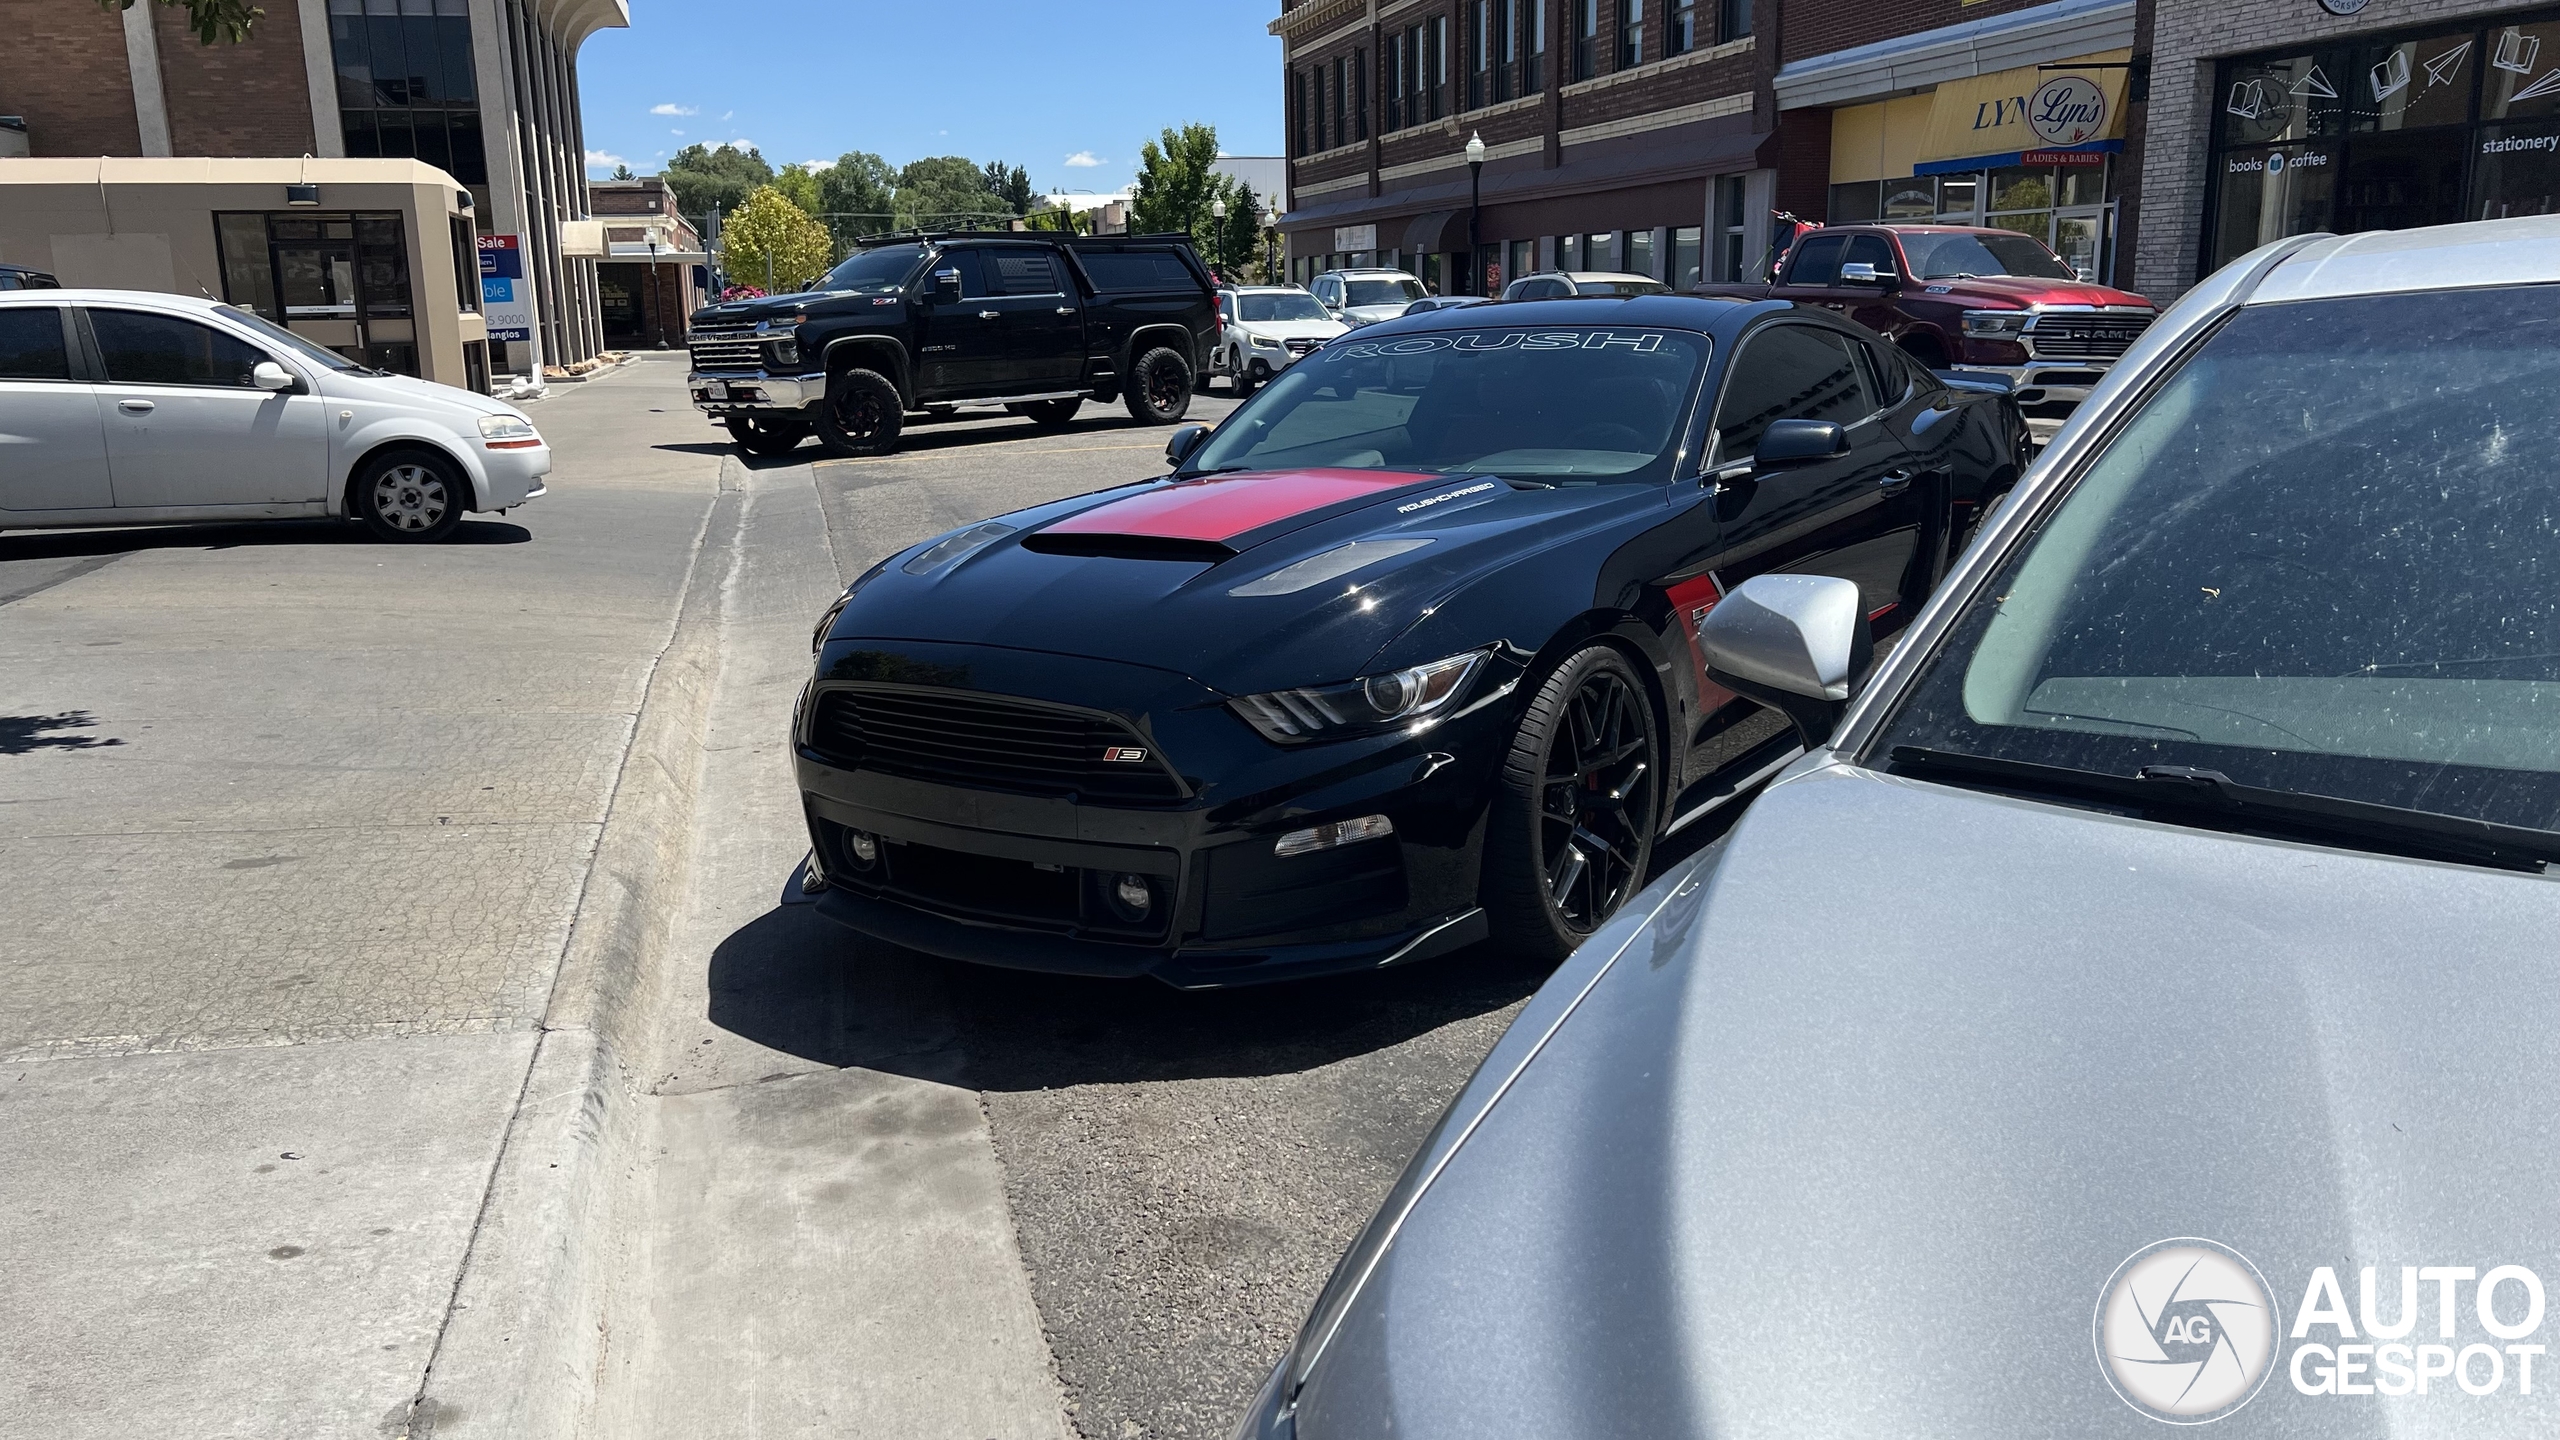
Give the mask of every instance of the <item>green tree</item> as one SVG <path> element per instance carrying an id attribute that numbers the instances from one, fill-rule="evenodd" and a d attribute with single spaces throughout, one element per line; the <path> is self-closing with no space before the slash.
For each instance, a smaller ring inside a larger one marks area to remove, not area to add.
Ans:
<path id="1" fill-rule="evenodd" d="M 834 258 L 829 233 L 777 187 L 768 185 L 755 188 L 724 224 L 720 242 L 723 268 L 732 282 L 759 285 L 775 293 L 799 290 L 824 273 Z"/>
<path id="2" fill-rule="evenodd" d="M 773 185 L 805 213 L 814 218 L 822 208 L 821 189 L 817 176 L 801 163 L 785 164 L 775 177 Z"/>
<path id="3" fill-rule="evenodd" d="M 1197 237 L 1200 252 L 1213 268 L 1228 276 L 1242 275 L 1261 258 L 1261 200 L 1244 181 L 1220 174 L 1214 178 L 1220 183 L 1212 193 L 1211 213 Z M 1214 202 L 1223 200 L 1227 211 L 1222 222 L 1214 216 Z"/>
<path id="4" fill-rule="evenodd" d="M 984 188 L 1001 200 L 1009 213 L 1018 216 L 1028 216 L 1039 204 L 1025 168 L 1017 165 L 1009 167 L 999 160 L 987 162 L 982 171 Z"/>
<path id="5" fill-rule="evenodd" d="M 1213 170 L 1219 153 L 1215 127 L 1196 123 L 1162 131 L 1161 142 L 1151 141 L 1142 146 L 1140 169 L 1132 190 L 1130 227 L 1137 233 L 1187 233 L 1205 258 L 1214 254 L 1220 229 L 1212 213 L 1213 202 L 1224 199 L 1229 209 L 1230 238 L 1249 234 L 1249 222 L 1242 217 L 1252 197 L 1242 183 Z"/>
<path id="6" fill-rule="evenodd" d="M 984 169 L 964 157 L 944 156 L 915 160 L 900 170 L 894 205 L 899 228 L 959 229 L 985 227 L 1012 213 L 1002 198 L 986 188 Z"/>
<path id="7" fill-rule="evenodd" d="M 211 45 L 218 40 L 237 43 L 248 38 L 255 24 L 265 13 L 262 7 L 247 4 L 240 0 L 159 0 L 163 4 L 184 6 L 188 13 L 188 25 L 202 44 Z M 136 0 L 98 0 L 102 9 L 122 11 L 131 9 Z"/>
<path id="8" fill-rule="evenodd" d="M 726 145 L 710 148 L 697 143 L 680 150 L 662 169 L 661 176 L 675 195 L 679 214 L 698 219 L 716 206 L 725 214 L 738 210 L 753 189 L 773 182 L 775 172 L 756 149 L 739 150 Z"/>
<path id="9" fill-rule="evenodd" d="M 860 151 L 844 153 L 832 166 L 818 175 L 819 214 L 842 247 L 847 247 L 861 236 L 883 232 L 893 228 L 897 173 L 880 155 Z"/>
<path id="10" fill-rule="evenodd" d="M 1025 223 L 1029 229 L 1084 234 L 1092 233 L 1093 220 L 1091 211 L 1078 211 L 1061 202 L 1055 205 L 1029 212 Z"/>
<path id="11" fill-rule="evenodd" d="M 617 181 L 622 181 L 634 179 L 634 175 L 627 163 L 617 163 L 613 174 L 610 178 Z"/>

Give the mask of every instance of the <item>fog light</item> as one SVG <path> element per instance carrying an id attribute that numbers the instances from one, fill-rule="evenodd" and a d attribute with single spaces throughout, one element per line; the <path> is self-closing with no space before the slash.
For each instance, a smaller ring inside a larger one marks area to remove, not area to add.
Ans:
<path id="1" fill-rule="evenodd" d="M 1132 918 L 1142 918 L 1149 912 L 1152 902 L 1152 890 L 1145 877 L 1134 874 L 1123 874 L 1115 878 L 1112 895 L 1116 904 Z"/>
<path id="2" fill-rule="evenodd" d="M 879 852 L 879 843 L 876 837 L 866 832 L 850 831 L 848 835 L 847 847 L 856 860 L 866 866 L 876 863 Z"/>
<path id="3" fill-rule="evenodd" d="M 1384 815 L 1372 815 L 1351 820 L 1329 823 L 1284 834 L 1275 844 L 1275 855 L 1284 858 L 1394 834 L 1392 821 Z"/>

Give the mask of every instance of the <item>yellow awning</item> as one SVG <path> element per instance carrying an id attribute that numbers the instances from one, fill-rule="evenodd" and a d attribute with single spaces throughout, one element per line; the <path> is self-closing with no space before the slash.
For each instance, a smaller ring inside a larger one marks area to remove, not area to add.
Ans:
<path id="1" fill-rule="evenodd" d="M 2064 149 L 2122 139 L 2127 73 L 2124 69 L 2052 69 L 2030 66 L 1940 84 L 1933 95 L 1927 132 L 1916 154 L 1919 165 L 2044 150 Z M 2130 49 L 2078 57 L 2072 63 L 2128 61 Z M 2039 117 L 2046 123 L 2042 132 L 2030 121 Z"/>

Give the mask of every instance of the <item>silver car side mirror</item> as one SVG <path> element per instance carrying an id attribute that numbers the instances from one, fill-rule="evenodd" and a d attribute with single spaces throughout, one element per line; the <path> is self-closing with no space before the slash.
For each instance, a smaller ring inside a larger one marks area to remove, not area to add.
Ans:
<path id="1" fill-rule="evenodd" d="M 1872 642 L 1859 588 L 1852 580 L 1817 575 L 1771 574 L 1752 577 L 1712 608 L 1699 626 L 1699 638 L 1712 681 L 1786 714 L 1809 751 L 1827 744 L 1872 656 Z"/>
<path id="2" fill-rule="evenodd" d="M 288 369 L 275 361 L 270 360 L 257 363 L 251 373 L 251 382 L 258 389 L 273 392 L 283 392 L 295 390 L 299 384 L 297 377 Z"/>

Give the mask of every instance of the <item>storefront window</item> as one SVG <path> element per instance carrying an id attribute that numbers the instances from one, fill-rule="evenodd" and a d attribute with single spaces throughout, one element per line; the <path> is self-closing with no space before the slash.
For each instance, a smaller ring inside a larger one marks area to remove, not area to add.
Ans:
<path id="1" fill-rule="evenodd" d="M 1978 199 L 1981 187 L 1979 174 L 1952 174 L 1940 178 L 1935 187 L 1935 200 L 1929 212 L 1913 212 L 1913 218 L 1926 219 L 1933 215 L 1946 223 L 1972 224 L 1978 212 Z M 1915 182 L 1888 182 L 1888 215 L 1892 213 L 1896 186 L 1915 184 L 1926 188 L 1931 182 L 1925 179 Z M 1925 188 L 1911 193 L 1914 203 L 1928 192 Z"/>
<path id="2" fill-rule="evenodd" d="M 1672 229 L 1670 283 L 1677 289 L 1685 291 L 1701 283 L 1703 277 L 1702 227 L 1688 227 Z"/>
<path id="3" fill-rule="evenodd" d="M 1922 177 L 1914 179 L 1890 180 L 1883 184 L 1882 217 L 1890 221 L 1911 221 L 1926 222 L 1936 217 L 1940 207 L 1938 188 L 1929 178 Z"/>
<path id="4" fill-rule="evenodd" d="M 1880 189 L 1878 182 L 1867 181 L 1830 186 L 1827 221 L 1836 224 L 1873 221 L 1879 217 Z"/>
<path id="5" fill-rule="evenodd" d="M 279 213 L 226 213 L 215 216 L 227 302 L 285 326 L 358 362 L 411 375 L 418 374 L 413 296 L 403 218 L 396 214 L 332 214 L 302 211 Z"/>
<path id="6" fill-rule="evenodd" d="M 1628 272 L 1660 279 L 1655 263 L 1653 231 L 1648 230 L 1625 232 L 1625 256 L 1623 269 Z"/>

